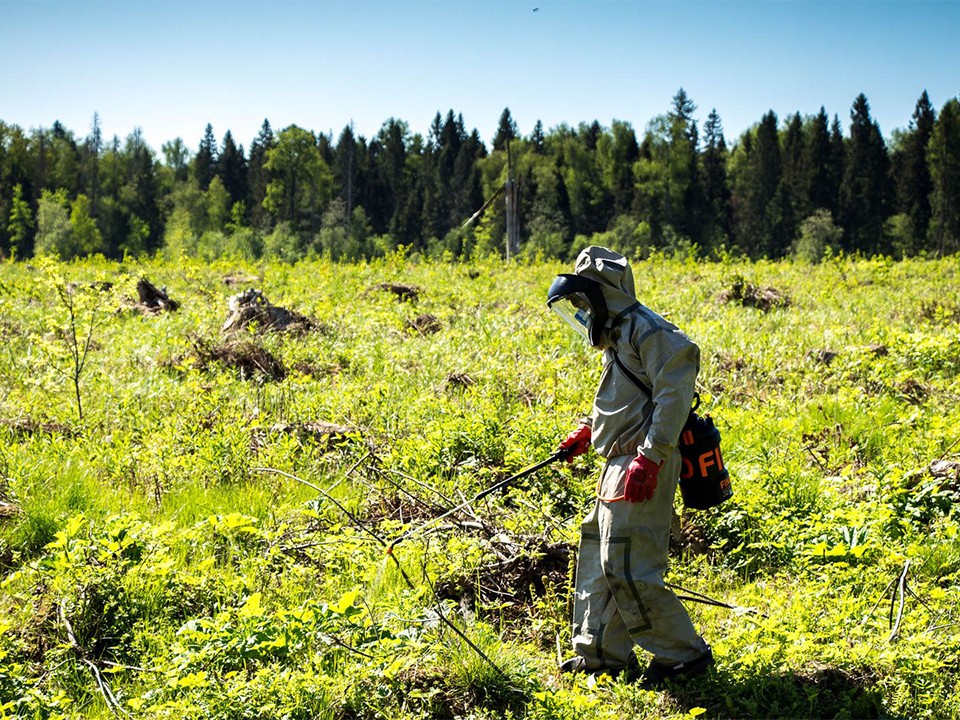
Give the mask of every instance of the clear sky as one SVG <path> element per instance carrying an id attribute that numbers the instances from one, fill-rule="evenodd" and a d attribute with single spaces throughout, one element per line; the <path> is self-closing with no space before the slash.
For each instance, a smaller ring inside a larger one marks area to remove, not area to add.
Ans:
<path id="1" fill-rule="evenodd" d="M 291 124 L 336 136 L 352 121 L 356 133 L 371 138 L 389 117 L 405 120 L 414 132 L 426 133 L 435 113 L 460 112 L 468 131 L 476 128 L 489 147 L 502 110 L 508 106 L 522 134 L 528 135 L 539 118 L 547 130 L 563 123 L 628 121 L 640 135 L 650 119 L 669 110 L 671 99 L 682 86 L 696 105 L 700 124 L 715 107 L 729 143 L 771 109 L 782 119 L 791 113 L 814 114 L 823 106 L 847 128 L 852 100 L 863 91 L 885 136 L 908 125 L 918 97 L 926 89 L 936 110 L 960 92 L 960 0 L 821 0 L 631 0 L 582 2 L 571 0 L 232 0 L 0 0 L 0 120 L 26 128 L 49 127 L 57 119 L 80 138 L 88 134 L 96 111 L 106 138 L 127 136 L 136 126 L 158 154 L 163 143 L 179 136 L 195 150 L 209 122 L 219 143 L 227 129 L 247 148 L 266 117 L 276 131 Z"/>

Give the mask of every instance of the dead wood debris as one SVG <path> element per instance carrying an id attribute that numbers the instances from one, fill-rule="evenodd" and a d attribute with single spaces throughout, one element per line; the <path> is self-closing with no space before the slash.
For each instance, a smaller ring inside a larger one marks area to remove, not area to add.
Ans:
<path id="1" fill-rule="evenodd" d="M 445 387 L 449 389 L 465 389 L 475 385 L 476 381 L 468 375 L 463 373 L 450 373 L 445 379 Z"/>
<path id="2" fill-rule="evenodd" d="M 179 307 L 179 303 L 170 298 L 165 287 L 157 289 L 147 278 L 143 277 L 138 280 L 137 284 L 138 302 L 135 307 L 144 314 L 156 314 L 162 312 L 171 312 L 176 311 Z"/>
<path id="3" fill-rule="evenodd" d="M 236 370 L 242 380 L 261 378 L 277 381 L 282 380 L 286 375 L 286 371 L 281 362 L 263 347 L 248 339 L 230 340 L 223 343 L 212 342 L 195 335 L 191 340 L 193 347 L 193 355 L 179 358 L 171 363 L 175 366 L 192 361 L 199 370 L 205 371 L 214 363 Z"/>
<path id="4" fill-rule="evenodd" d="M 258 428 L 254 430 L 251 445 L 252 449 L 256 450 L 264 446 L 271 436 L 284 435 L 294 437 L 301 443 L 312 442 L 324 448 L 333 448 L 343 444 L 352 436 L 358 436 L 358 432 L 354 429 L 343 425 L 321 421 L 310 421 L 298 423 L 279 422 L 268 428 Z"/>
<path id="5" fill-rule="evenodd" d="M 306 317 L 270 303 L 260 290 L 251 288 L 230 298 L 229 303 L 229 314 L 220 331 L 226 334 L 236 333 L 255 323 L 259 332 L 277 331 L 295 334 L 303 334 L 315 328 L 313 321 Z"/>
<path id="6" fill-rule="evenodd" d="M 409 321 L 405 324 L 405 328 L 416 332 L 423 336 L 433 334 L 439 332 L 442 328 L 440 321 L 435 316 L 428 314 L 423 314 L 414 319 Z"/>
<path id="7" fill-rule="evenodd" d="M 18 418 L 14 419 L 0 419 L 0 425 L 8 428 L 20 436 L 27 436 L 42 433 L 50 435 L 62 435 L 67 437 L 71 437 L 75 436 L 75 431 L 69 426 L 61 423 L 53 422 L 43 422 L 27 418 Z"/>
<path id="8" fill-rule="evenodd" d="M 6 519 L 18 516 L 23 513 L 22 509 L 16 504 L 0 501 L 0 522 L 2 522 Z"/>
<path id="9" fill-rule="evenodd" d="M 940 479 L 943 483 L 944 488 L 956 493 L 960 493 L 960 462 L 940 459 L 930 464 L 929 471 L 933 477 Z"/>
<path id="10" fill-rule="evenodd" d="M 380 291 L 384 291 L 392 293 L 398 301 L 405 302 L 416 302 L 421 294 L 422 290 L 417 286 L 398 283 L 381 282 L 371 287 L 367 292 Z"/>
<path id="11" fill-rule="evenodd" d="M 725 303 L 735 302 L 745 307 L 754 307 L 766 312 L 776 308 L 789 307 L 790 299 L 780 291 L 772 287 L 760 287 L 738 278 L 733 283 L 730 289 L 722 291 L 718 297 L 718 302 Z"/>
<path id="12" fill-rule="evenodd" d="M 574 550 L 568 543 L 551 543 L 540 536 L 520 538 L 495 538 L 489 545 L 491 553 L 496 559 L 478 568 L 467 576 L 452 578 L 437 584 L 437 596 L 443 599 L 455 599 L 461 602 L 494 604 L 499 605 L 505 603 L 524 604 L 552 592 L 561 593 L 569 586 L 571 562 Z"/>
<path id="13" fill-rule="evenodd" d="M 815 363 L 829 366 L 839 355 L 839 353 L 835 351 L 827 349 L 820 349 L 809 352 L 808 354 L 808 358 Z"/>
<path id="14" fill-rule="evenodd" d="M 249 285 L 258 281 L 258 278 L 245 274 L 235 273 L 227 275 L 223 279 L 223 283 L 228 286 L 245 285 Z"/>

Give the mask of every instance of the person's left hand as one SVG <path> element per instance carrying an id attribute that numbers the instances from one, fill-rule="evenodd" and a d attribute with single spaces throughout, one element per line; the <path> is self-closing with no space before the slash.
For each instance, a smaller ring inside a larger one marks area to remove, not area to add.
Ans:
<path id="1" fill-rule="evenodd" d="M 640 453 L 631 462 L 626 471 L 624 491 L 624 499 L 630 502 L 637 502 L 649 500 L 653 495 L 658 483 L 660 464 L 653 461 Z"/>

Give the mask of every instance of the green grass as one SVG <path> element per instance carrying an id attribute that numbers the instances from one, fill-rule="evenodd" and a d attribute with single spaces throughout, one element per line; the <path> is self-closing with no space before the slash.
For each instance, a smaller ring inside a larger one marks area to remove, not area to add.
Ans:
<path id="1" fill-rule="evenodd" d="M 0 518 L 0 717 L 354 718 L 889 717 L 959 718 L 960 548 L 957 465 L 932 472 L 933 461 L 960 462 L 960 259 L 903 261 L 836 259 L 815 266 L 782 262 L 700 264 L 657 256 L 634 267 L 640 298 L 686 330 L 702 346 L 700 393 L 721 430 L 735 498 L 714 511 L 685 513 L 668 580 L 758 613 L 689 605 L 695 622 L 714 647 L 718 667 L 705 677 L 655 694 L 618 682 L 559 677 L 554 667 L 569 648 L 570 556 L 601 462 L 595 455 L 549 468 L 394 550 L 404 577 L 373 535 L 388 541 L 548 454 L 590 406 L 600 359 L 545 309 L 542 296 L 560 264 L 440 263 L 396 256 L 365 264 L 105 263 L 0 266 L 0 499 L 20 509 Z M 220 346 L 229 297 L 245 288 L 223 282 L 231 273 L 260 277 L 267 298 L 316 321 L 306 335 L 246 332 L 247 345 L 270 353 L 286 370 L 283 380 L 245 375 L 224 361 L 201 363 L 196 348 Z M 52 287 L 77 282 L 81 331 L 94 321 L 92 353 L 79 379 L 84 415 L 79 419 L 63 340 L 68 318 Z M 182 304 L 177 313 L 144 317 L 124 303 L 143 274 Z M 777 289 L 789 303 L 766 311 L 721 299 L 738 282 Z M 403 303 L 381 283 L 414 285 L 418 298 Z M 897 580 L 908 568 L 897 637 L 890 638 L 901 600 Z M 494 664 L 487 662 L 442 620 L 453 622 Z M 348 430 L 329 436 L 310 428 L 318 421 Z M 417 330 L 412 322 L 429 314 L 439 330 Z M 90 282 L 113 282 L 111 295 L 94 295 Z"/>

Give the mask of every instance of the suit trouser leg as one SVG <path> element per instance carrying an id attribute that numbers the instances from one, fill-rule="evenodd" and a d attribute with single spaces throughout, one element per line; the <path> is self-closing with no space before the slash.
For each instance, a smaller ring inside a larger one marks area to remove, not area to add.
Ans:
<path id="1" fill-rule="evenodd" d="M 669 547 L 670 524 L 680 458 L 676 455 L 662 465 L 657 491 L 650 500 L 638 503 L 599 501 L 583 523 L 574 608 L 574 649 L 593 666 L 620 667 L 626 663 L 634 643 L 649 652 L 660 662 L 673 664 L 693 659 L 706 651 L 707 645 L 694 629 L 686 609 L 663 582 Z M 623 473 L 632 458 L 625 456 L 610 459 L 604 469 L 600 485 L 602 498 L 622 494 Z"/>

